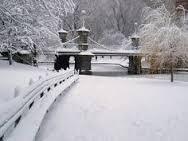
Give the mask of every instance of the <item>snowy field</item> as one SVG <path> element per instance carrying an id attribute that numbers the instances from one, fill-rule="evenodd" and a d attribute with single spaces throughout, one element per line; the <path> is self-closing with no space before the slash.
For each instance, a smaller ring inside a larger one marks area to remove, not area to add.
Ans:
<path id="1" fill-rule="evenodd" d="M 184 82 L 180 82 L 170 83 L 169 80 L 151 79 L 144 78 L 124 77 L 117 75 L 112 77 L 112 73 L 117 73 L 116 70 L 120 70 L 124 71 L 123 69 L 117 66 L 116 67 L 112 65 L 112 66 L 105 67 L 109 73 L 109 68 L 111 68 L 113 72 L 108 76 L 92 75 L 94 76 L 80 76 L 79 82 L 63 97 L 58 100 L 53 106 L 44 121 L 36 138 L 36 141 L 98 141 L 160 141 L 187 141 L 188 137 L 187 130 L 188 132 L 188 111 L 187 107 L 188 95 L 187 93 L 188 89 L 188 83 Z M 99 72 L 100 66 L 94 67 L 94 70 Z M 105 70 L 103 65 L 102 69 L 104 74 Z"/>
<path id="2" fill-rule="evenodd" d="M 19 64 L 14 62 L 13 65 L 9 66 L 8 61 L 0 61 L 0 92 L 1 90 L 0 97 L 0 105 L 14 98 L 14 92 L 16 87 L 17 89 L 17 90 L 21 91 L 27 87 L 29 86 L 29 82 L 33 81 L 34 82 L 38 80 L 39 78 L 39 76 L 45 77 L 48 72 L 48 74 L 53 73 L 43 69 L 39 69 L 28 65 Z"/>

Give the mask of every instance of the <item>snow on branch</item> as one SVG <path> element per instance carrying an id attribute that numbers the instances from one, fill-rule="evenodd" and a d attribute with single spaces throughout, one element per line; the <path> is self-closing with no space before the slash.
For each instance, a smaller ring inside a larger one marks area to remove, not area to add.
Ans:
<path id="1" fill-rule="evenodd" d="M 46 47 L 50 47 L 55 46 L 60 43 L 59 38 L 57 32 L 62 19 L 63 20 L 61 16 L 65 15 L 68 12 L 73 12 L 74 6 L 75 6 L 72 0 L 38 0 L 40 1 L 32 0 L 27 1 L 11 0 L 4 0 L 0 5 L 0 46 L 6 44 L 10 47 L 19 48 L 21 48 L 23 44 L 27 44 L 21 39 L 28 39 L 40 49 Z M 32 49 L 32 45 L 27 43 L 28 47 L 28 49 Z M 12 29 L 16 29 L 13 33 Z M 22 42 L 20 45 L 20 41 Z M 66 8 L 63 7 L 65 6 Z"/>

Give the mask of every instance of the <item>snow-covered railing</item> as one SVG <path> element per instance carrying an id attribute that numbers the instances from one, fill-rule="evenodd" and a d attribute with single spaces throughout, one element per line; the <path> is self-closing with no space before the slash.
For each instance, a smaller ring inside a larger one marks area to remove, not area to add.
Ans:
<path id="1" fill-rule="evenodd" d="M 45 95 L 46 95 L 53 89 L 60 85 L 64 85 L 66 82 L 67 81 L 71 81 L 73 82 L 69 84 L 71 85 L 78 80 L 78 73 L 74 73 L 76 72 L 72 70 L 68 70 L 65 72 L 60 72 L 49 77 L 40 79 L 40 80 L 35 83 L 34 83 L 25 91 L 19 96 L 10 102 L 9 102 L 2 107 L 0 107 L 0 141 L 3 141 L 5 136 L 9 135 L 19 123 L 22 117 L 23 116 L 27 114 L 36 101 L 40 100 Z"/>

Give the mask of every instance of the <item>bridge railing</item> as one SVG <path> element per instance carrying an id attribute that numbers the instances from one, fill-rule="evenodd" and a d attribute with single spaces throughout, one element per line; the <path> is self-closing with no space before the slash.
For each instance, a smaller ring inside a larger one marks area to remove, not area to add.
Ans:
<path id="1" fill-rule="evenodd" d="M 68 81 L 69 81 L 73 82 L 69 85 L 71 85 L 78 80 L 78 73 L 76 73 L 72 70 L 69 70 L 65 72 L 61 72 L 55 75 L 49 77 L 45 79 L 42 79 L 32 85 L 25 91 L 19 96 L 10 102 L 6 104 L 2 107 L 0 109 L 0 141 L 4 141 L 4 137 L 8 136 L 10 132 L 12 132 L 19 123 L 21 120 L 23 115 L 27 114 L 30 110 L 33 105 L 44 96 L 48 94 L 52 89 L 57 87 L 59 85 L 66 85 L 64 84 Z"/>

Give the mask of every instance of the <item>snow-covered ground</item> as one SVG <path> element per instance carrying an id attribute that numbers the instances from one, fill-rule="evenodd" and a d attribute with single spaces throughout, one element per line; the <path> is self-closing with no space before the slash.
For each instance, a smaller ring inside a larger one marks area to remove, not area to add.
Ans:
<path id="1" fill-rule="evenodd" d="M 171 83 L 167 80 L 149 79 L 145 78 L 123 77 L 116 75 L 116 77 L 104 76 L 103 77 L 94 75 L 95 76 L 81 76 L 79 81 L 64 97 L 60 98 L 52 108 L 46 117 L 37 136 L 36 141 L 52 141 L 50 140 L 59 141 L 112 141 L 157 141 L 187 141 L 188 137 L 187 130 L 188 132 L 188 109 L 186 108 L 188 105 L 188 97 L 187 93 L 188 89 L 188 83 L 184 82 L 179 82 Z M 114 65 L 110 68 L 114 70 L 114 74 L 118 69 Z M 105 72 L 104 67 L 101 69 Z M 122 68 L 118 68 L 122 70 Z"/>
<path id="2" fill-rule="evenodd" d="M 38 80 L 40 76 L 44 77 L 48 74 L 53 73 L 51 72 L 43 69 L 39 69 L 28 65 L 25 65 L 17 63 L 14 62 L 13 65 L 9 66 L 8 61 L 2 61 L 1 59 L 0 64 L 0 101 L 0 105 L 12 99 L 14 99 L 15 88 L 19 91 L 23 90 L 24 88 L 28 87 L 31 80 L 34 82 Z"/>

